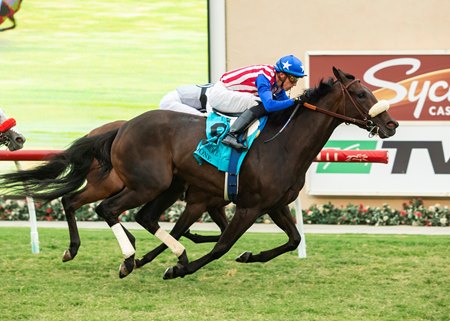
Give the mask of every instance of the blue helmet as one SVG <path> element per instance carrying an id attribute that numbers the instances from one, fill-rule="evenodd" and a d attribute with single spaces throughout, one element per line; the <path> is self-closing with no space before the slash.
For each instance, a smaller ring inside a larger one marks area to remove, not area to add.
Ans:
<path id="1" fill-rule="evenodd" d="M 296 77 L 302 77 L 306 76 L 304 69 L 303 63 L 296 57 L 293 55 L 289 55 L 281 58 L 277 61 L 275 65 L 275 69 L 277 72 L 281 72 L 292 75 Z"/>

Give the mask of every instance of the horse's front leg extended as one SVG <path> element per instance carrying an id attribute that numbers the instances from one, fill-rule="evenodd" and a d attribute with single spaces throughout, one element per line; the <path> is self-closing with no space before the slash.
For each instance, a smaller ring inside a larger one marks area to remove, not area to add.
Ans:
<path id="1" fill-rule="evenodd" d="M 212 251 L 202 257 L 183 266 L 178 265 L 167 269 L 164 274 L 163 279 L 172 279 L 178 277 L 183 277 L 188 274 L 191 274 L 210 262 L 219 258 L 229 251 L 229 250 L 234 244 L 252 224 L 253 224 L 260 213 L 259 209 L 251 208 L 253 209 L 244 209 L 237 207 L 236 212 L 230 223 L 226 228 L 221 237 L 212 250 Z"/>
<path id="2" fill-rule="evenodd" d="M 153 201 L 145 205 L 138 213 L 136 216 L 136 221 L 147 230 L 161 240 L 164 243 L 159 246 L 150 252 L 145 255 L 142 259 L 136 261 L 136 267 L 141 267 L 146 264 L 150 262 L 158 255 L 168 248 L 177 256 L 179 264 L 185 264 L 188 262 L 185 248 L 177 239 L 183 234 L 173 236 L 160 227 L 158 220 L 153 217 L 155 213 L 161 213 L 157 211 L 152 213 L 152 209 L 156 207 Z"/>
<path id="3" fill-rule="evenodd" d="M 240 255 L 235 261 L 243 263 L 260 262 L 266 262 L 286 252 L 291 251 L 296 249 L 300 243 L 301 238 L 299 233 L 296 227 L 288 206 L 286 206 L 279 209 L 275 210 L 269 212 L 269 215 L 277 226 L 278 226 L 288 235 L 288 239 L 287 243 L 273 249 L 261 252 L 257 254 L 252 254 L 252 252 L 245 252 Z"/>
<path id="4" fill-rule="evenodd" d="M 204 211 L 205 211 L 206 207 L 204 203 L 200 203 L 196 204 L 188 203 L 184 211 L 180 216 L 178 220 L 170 233 L 173 238 L 177 240 L 184 234 L 193 223 L 197 221 Z M 162 238 L 168 237 L 161 234 L 159 225 L 155 221 L 154 225 L 158 227 L 157 231 L 154 233 L 156 237 L 163 236 L 160 238 L 164 243 L 159 246 L 153 250 L 144 255 L 142 259 L 135 261 L 138 268 L 150 262 L 158 255 L 164 251 L 172 242 L 170 238 L 167 244 Z M 177 255 L 179 264 L 184 265 L 188 263 L 187 259 L 187 255 L 185 251 L 181 252 L 181 257 L 179 251 L 175 252 L 177 248 L 176 246 L 173 250 L 171 247 L 172 252 Z M 137 215 L 137 219 L 139 216 L 139 223 L 144 226 L 148 226 L 150 225 L 145 223 L 145 219 L 140 215 Z"/>

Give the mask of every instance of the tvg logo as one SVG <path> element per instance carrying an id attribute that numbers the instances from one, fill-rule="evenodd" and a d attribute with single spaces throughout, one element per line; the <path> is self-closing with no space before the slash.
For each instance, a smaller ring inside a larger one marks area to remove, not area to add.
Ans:
<path id="1" fill-rule="evenodd" d="M 333 174 L 370 174 L 372 163 L 340 163 L 326 162 L 322 162 L 318 164 L 316 173 Z M 371 140 L 363 140 L 359 141 L 351 140 L 332 140 L 328 141 L 324 148 L 328 148 L 344 150 L 376 150 L 377 145 L 377 141 Z"/>

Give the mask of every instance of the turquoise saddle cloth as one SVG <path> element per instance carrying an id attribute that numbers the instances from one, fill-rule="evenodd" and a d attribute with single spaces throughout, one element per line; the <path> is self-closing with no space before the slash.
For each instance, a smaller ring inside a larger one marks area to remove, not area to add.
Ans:
<path id="1" fill-rule="evenodd" d="M 200 141 L 194 153 L 194 157 L 201 166 L 205 161 L 216 167 L 220 171 L 228 172 L 232 148 L 221 143 L 222 140 L 230 130 L 230 118 L 218 114 L 213 112 L 207 117 L 206 124 L 206 136 L 207 138 Z M 237 166 L 237 173 L 239 173 L 240 167 L 252 144 L 264 127 L 267 121 L 268 116 L 264 116 L 255 122 L 250 128 L 246 142 L 248 149 L 240 153 Z"/>

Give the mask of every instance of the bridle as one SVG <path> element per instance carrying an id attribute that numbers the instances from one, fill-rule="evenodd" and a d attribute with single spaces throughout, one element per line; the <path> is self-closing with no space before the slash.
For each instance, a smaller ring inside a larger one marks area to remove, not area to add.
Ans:
<path id="1" fill-rule="evenodd" d="M 342 120 L 346 123 L 351 123 L 366 129 L 369 133 L 369 137 L 377 135 L 379 130 L 378 126 L 373 123 L 372 118 L 369 113 L 364 111 L 362 107 L 353 99 L 348 90 L 352 85 L 361 81 L 358 79 L 354 79 L 345 85 L 339 80 L 336 81 L 340 86 L 343 98 L 344 114 L 341 114 L 324 109 L 311 104 L 306 102 L 299 102 L 289 118 L 285 124 L 278 133 L 268 140 L 263 143 L 269 142 L 275 139 L 286 127 L 290 122 L 298 110 L 301 105 L 311 110 L 319 112 Z M 361 115 L 362 119 L 358 119 L 351 117 L 345 116 L 345 100 L 347 96 L 353 105 Z"/>
<path id="2" fill-rule="evenodd" d="M 328 115 L 342 120 L 346 123 L 351 123 L 367 129 L 371 133 L 373 133 L 377 126 L 373 122 L 371 119 L 372 117 L 366 112 L 363 109 L 353 98 L 350 94 L 348 90 L 352 85 L 361 81 L 358 79 L 354 79 L 345 85 L 338 80 L 337 82 L 339 83 L 343 97 L 344 114 L 341 114 L 327 110 L 305 102 L 304 101 L 303 106 L 314 111 L 320 112 Z M 347 96 L 348 98 L 359 113 L 363 119 L 358 119 L 346 116 L 345 113 L 345 100 Z"/>

